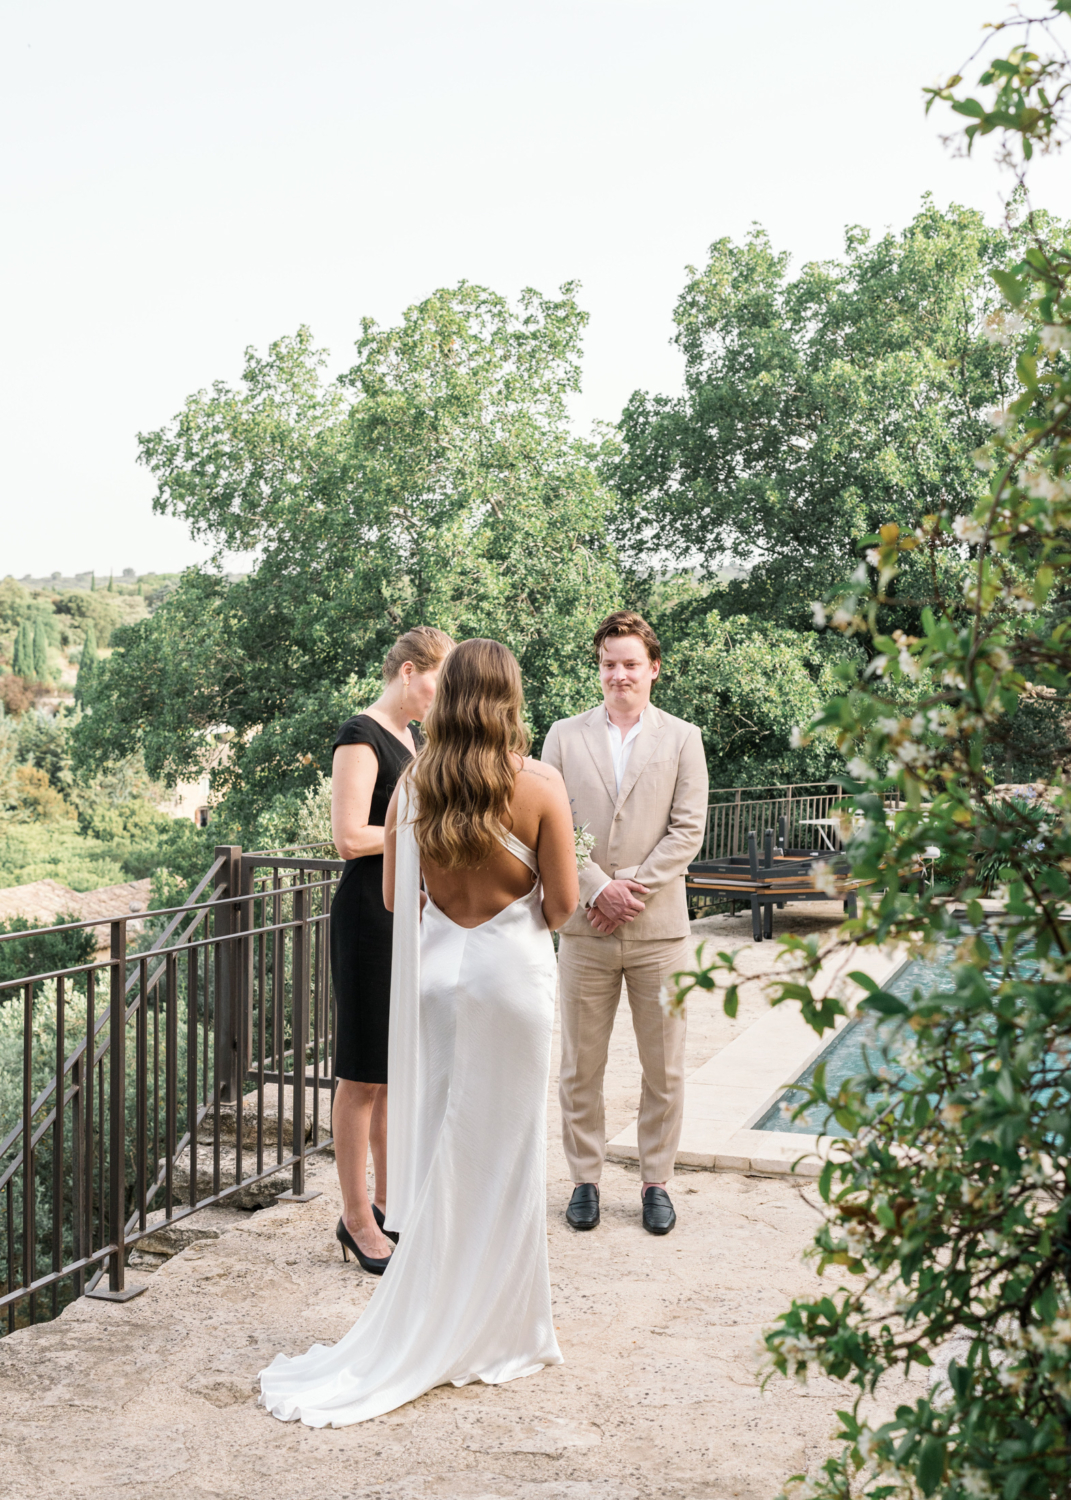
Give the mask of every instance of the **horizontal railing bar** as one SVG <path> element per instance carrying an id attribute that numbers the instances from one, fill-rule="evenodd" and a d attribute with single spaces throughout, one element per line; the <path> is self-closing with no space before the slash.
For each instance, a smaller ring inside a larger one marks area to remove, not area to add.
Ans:
<path id="1" fill-rule="evenodd" d="M 312 1085 L 315 1081 L 318 1087 L 325 1088 L 330 1088 L 336 1080 L 333 1075 L 315 1075 L 307 1073 L 305 1079 L 306 1086 Z M 264 1082 L 278 1084 L 280 1080 L 279 1072 L 265 1072 L 263 1076 Z M 258 1082 L 261 1075 L 253 1071 L 246 1074 L 245 1082 Z M 282 1082 L 293 1084 L 296 1076 L 291 1072 L 284 1072 L 282 1076 Z"/>
<path id="2" fill-rule="evenodd" d="M 262 1172 L 242 1179 L 217 1194 L 199 1198 L 196 1204 L 152 1226 L 124 1235 L 128 1247 L 172 1224 L 192 1215 L 204 1207 L 222 1202 L 242 1190 L 293 1166 L 300 1158 L 299 1153 L 293 1153 L 279 1162 L 274 1162 Z M 27 1297 L 78 1271 L 105 1260 L 117 1250 L 115 1244 L 109 1244 L 88 1256 L 0 1296 L 0 1308 Z M 304 1157 L 333 1148 L 333 1137 L 305 1148 Z"/>
<path id="3" fill-rule="evenodd" d="M 168 908 L 148 908 L 134 912 L 129 909 L 117 913 L 44 928 L 34 928 L 0 935 L 0 943 L 31 937 L 36 938 L 57 933 L 107 926 L 116 921 L 139 921 L 175 913 L 181 914 L 188 911 L 201 911 L 229 904 L 229 898 L 204 902 L 195 902 L 191 899 L 180 906 Z M 223 884 L 218 889 L 226 889 Z"/>
<path id="4" fill-rule="evenodd" d="M 261 893 L 235 894 L 201 902 L 188 901 L 181 906 L 166 908 L 153 908 L 135 912 L 129 910 L 92 919 L 85 919 L 75 922 L 0 934 L 0 944 L 61 933 L 103 927 L 118 921 L 141 921 L 174 913 L 180 917 L 187 912 L 203 913 L 217 908 L 237 905 L 259 898 Z M 336 871 L 344 868 L 343 862 L 311 860 L 301 862 L 301 869 Z M 330 882 L 320 880 L 282 888 L 275 894 L 288 895 L 297 891 L 321 889 Z M 160 945 L 166 934 L 162 934 L 156 945 L 136 956 L 155 955 L 168 951 Z M 296 861 L 277 861 L 281 867 L 297 867 Z M 221 884 L 216 890 L 226 890 L 225 884 Z"/>
<path id="5" fill-rule="evenodd" d="M 99 1249 L 91 1255 L 72 1263 L 60 1271 L 54 1271 L 26 1285 L 0 1296 L 0 1308 L 28 1297 L 68 1276 L 108 1258 L 117 1248 L 112 1244 Z"/>
<path id="6" fill-rule="evenodd" d="M 345 861 L 340 860 L 318 859 L 311 858 L 306 860 L 297 861 L 242 855 L 242 862 L 253 866 L 257 869 L 276 869 L 293 867 L 297 862 L 302 870 L 342 871 L 345 867 Z M 284 887 L 283 892 L 298 888 L 294 887 Z"/>
<path id="7" fill-rule="evenodd" d="M 188 953 L 193 949 L 233 942 L 263 933 L 267 934 L 303 926 L 312 927 L 330 922 L 330 911 L 303 919 L 292 919 L 276 924 L 212 936 L 153 953 L 155 957 Z M 94 964 L 0 983 L 1 990 L 84 972 L 109 970 L 123 961 L 117 959 L 106 959 Z M 64 1077 L 85 1053 L 87 1041 L 84 1037 L 64 1062 Z M 54 1076 L 31 1106 L 31 1115 L 43 1107 L 54 1091 L 56 1081 Z M 22 1119 L 0 1144 L 0 1158 L 22 1134 Z M 105 1009 L 94 1026 L 94 1040 L 110 1022 L 109 1011 Z M 106 1054 L 110 1043 L 110 1035 L 93 1054 L 93 1065 L 98 1064 Z M 126 1010 L 125 1021 L 128 1025 L 136 1015 L 141 999 L 140 994 Z M 130 954 L 124 961 L 128 964 L 139 962 L 146 954 Z M 151 983 L 146 989 L 146 999 L 152 987 Z M 135 984 L 139 977 L 136 973 L 132 978 Z"/>
<path id="8" fill-rule="evenodd" d="M 182 912 L 190 909 L 205 888 L 223 868 L 227 862 L 225 856 L 220 856 L 213 864 L 195 889 L 179 909 L 175 916 L 165 929 L 150 951 L 162 949 L 169 935 L 180 922 Z M 217 892 L 224 887 L 217 885 L 213 890 L 212 902 L 216 900 Z"/>
<path id="9" fill-rule="evenodd" d="M 59 978 L 74 977 L 81 973 L 104 972 L 120 965 L 130 966 L 150 956 L 157 958 L 188 953 L 192 948 L 231 942 L 257 935 L 328 920 L 329 912 L 302 919 L 290 919 L 278 924 L 252 927 L 229 933 L 215 934 L 192 941 L 184 940 L 168 949 L 154 949 L 128 953 L 124 959 L 104 958 L 85 964 L 53 971 L 49 971 L 0 982 L 0 991 Z M 328 882 L 316 882 L 297 887 L 287 887 L 278 892 L 268 891 L 235 898 L 229 905 L 247 901 L 266 899 L 274 895 L 287 895 L 296 890 L 310 890 L 322 888 Z M 138 981 L 136 974 L 128 984 L 128 990 Z"/>

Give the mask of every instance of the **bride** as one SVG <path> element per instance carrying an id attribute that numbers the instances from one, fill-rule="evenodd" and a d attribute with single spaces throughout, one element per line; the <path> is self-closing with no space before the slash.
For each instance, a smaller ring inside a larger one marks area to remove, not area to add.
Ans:
<path id="1" fill-rule="evenodd" d="M 559 773 L 527 757 L 519 666 L 508 649 L 492 640 L 462 642 L 446 659 L 425 728 L 426 742 L 394 792 L 385 824 L 384 900 L 395 915 L 388 1067 L 388 1141 L 386 1227 L 400 1236 L 382 1280 L 359 1322 L 334 1346 L 317 1345 L 292 1360 L 280 1354 L 261 1375 L 261 1402 L 274 1416 L 315 1427 L 347 1425 L 389 1412 L 441 1383 L 506 1382 L 561 1361 L 552 1323 L 545 1223 L 545 1134 L 556 963 L 551 934 L 577 908 L 578 883 L 570 807 Z"/>

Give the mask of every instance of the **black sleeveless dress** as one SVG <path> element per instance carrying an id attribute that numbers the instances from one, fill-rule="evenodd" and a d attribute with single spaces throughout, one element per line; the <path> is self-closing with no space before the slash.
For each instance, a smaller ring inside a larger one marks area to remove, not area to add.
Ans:
<path id="1" fill-rule="evenodd" d="M 387 1070 L 393 919 L 382 899 L 383 857 L 381 853 L 348 861 L 332 903 L 330 937 L 332 979 L 337 1006 L 337 1025 L 334 1069 L 335 1077 L 359 1082 L 387 1084 Z M 358 714 L 342 725 L 333 745 L 368 744 L 376 755 L 379 766 L 369 813 L 369 825 L 384 826 L 388 806 L 400 773 L 412 756 L 399 740 L 368 714 Z M 419 731 L 413 726 L 414 741 L 420 745 Z"/>

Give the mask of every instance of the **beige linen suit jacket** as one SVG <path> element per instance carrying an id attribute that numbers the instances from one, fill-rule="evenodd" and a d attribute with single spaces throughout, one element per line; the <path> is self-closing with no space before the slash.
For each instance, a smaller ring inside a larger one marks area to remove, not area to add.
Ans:
<path id="1" fill-rule="evenodd" d="M 563 776 L 577 825 L 585 824 L 596 842 L 580 874 L 580 904 L 561 931 L 576 936 L 597 936 L 584 911 L 609 878 L 630 878 L 650 888 L 643 912 L 617 929 L 619 939 L 635 941 L 686 937 L 689 929 L 685 883 L 686 866 L 698 855 L 704 837 L 708 797 L 708 776 L 700 729 L 649 704 L 640 733 L 633 745 L 621 786 L 617 791 L 604 705 L 550 726 L 540 759 L 556 768 Z"/>

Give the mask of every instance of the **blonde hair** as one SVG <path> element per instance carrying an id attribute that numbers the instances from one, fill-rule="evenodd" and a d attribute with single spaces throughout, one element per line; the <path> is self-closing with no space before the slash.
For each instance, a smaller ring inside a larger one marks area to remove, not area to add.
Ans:
<path id="1" fill-rule="evenodd" d="M 434 627 L 420 625 L 414 627 L 398 638 L 385 657 L 382 669 L 383 680 L 388 683 L 397 676 L 405 662 L 410 661 L 417 672 L 429 671 L 440 665 L 455 645 L 453 639 L 444 632 Z"/>
<path id="2" fill-rule="evenodd" d="M 445 660 L 434 700 L 424 724 L 426 740 L 407 773 L 417 796 L 418 810 L 414 827 L 421 856 L 444 869 L 469 869 L 488 859 L 499 846 L 499 834 L 508 815 L 516 777 L 512 756 L 526 754 L 530 739 L 522 720 L 523 694 L 519 665 L 510 650 L 493 639 L 472 639 L 458 644 Z"/>

